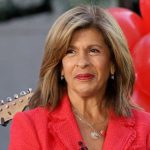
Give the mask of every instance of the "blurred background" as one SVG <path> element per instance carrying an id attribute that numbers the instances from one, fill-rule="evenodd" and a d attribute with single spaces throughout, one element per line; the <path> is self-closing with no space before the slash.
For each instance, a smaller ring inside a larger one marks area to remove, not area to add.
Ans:
<path id="1" fill-rule="evenodd" d="M 81 4 L 94 4 L 99 5 L 105 8 L 116 7 L 124 7 L 133 11 L 140 15 L 139 6 L 139 1 L 137 0 L 84 0 L 0 0 L 0 99 L 6 101 L 6 97 L 13 97 L 14 94 L 19 94 L 22 90 L 26 90 L 29 88 L 35 89 L 38 78 L 39 69 L 43 53 L 44 43 L 47 33 L 52 24 L 60 14 L 72 7 Z M 9 133 L 11 122 L 6 127 L 0 126 L 0 150 L 6 150 L 9 142 Z"/>

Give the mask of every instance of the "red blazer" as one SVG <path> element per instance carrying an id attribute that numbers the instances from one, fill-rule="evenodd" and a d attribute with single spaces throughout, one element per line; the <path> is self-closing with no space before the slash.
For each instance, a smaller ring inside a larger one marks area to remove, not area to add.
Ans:
<path id="1" fill-rule="evenodd" d="M 71 110 L 69 99 L 66 95 L 62 100 L 59 106 L 52 112 L 50 112 L 45 108 L 40 107 L 29 111 L 17 113 L 14 118 L 12 124 L 10 132 L 10 139 L 9 150 L 77 150 L 81 149 L 81 141 L 86 146 L 81 136 L 80 132 L 73 114 Z M 111 115 L 103 147 L 103 150 L 150 150 L 150 116 L 148 113 L 135 110 L 133 110 L 132 117 L 128 118 L 120 117 L 114 116 L 116 115 Z"/>

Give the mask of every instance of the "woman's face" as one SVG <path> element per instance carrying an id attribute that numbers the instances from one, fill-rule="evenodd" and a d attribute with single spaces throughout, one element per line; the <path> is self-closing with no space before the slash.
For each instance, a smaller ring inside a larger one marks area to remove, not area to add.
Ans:
<path id="1" fill-rule="evenodd" d="M 88 28 L 86 29 L 82 29 L 75 31 L 72 37 L 69 48 L 68 49 L 66 54 L 62 60 L 62 75 L 64 75 L 67 84 L 67 88 L 69 93 L 75 93 L 80 95 L 81 96 L 103 96 L 107 83 L 107 81 L 110 75 L 111 65 L 110 55 L 109 50 L 107 46 L 104 41 L 104 39 L 101 33 L 101 32 L 94 28 Z"/>

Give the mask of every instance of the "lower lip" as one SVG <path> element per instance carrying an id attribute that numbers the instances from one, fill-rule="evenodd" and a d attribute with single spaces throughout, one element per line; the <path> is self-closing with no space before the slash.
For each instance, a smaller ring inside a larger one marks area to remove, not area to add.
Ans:
<path id="1" fill-rule="evenodd" d="M 84 74 L 86 75 L 79 75 L 75 77 L 79 80 L 90 80 L 94 78 L 94 75 L 88 74 Z"/>

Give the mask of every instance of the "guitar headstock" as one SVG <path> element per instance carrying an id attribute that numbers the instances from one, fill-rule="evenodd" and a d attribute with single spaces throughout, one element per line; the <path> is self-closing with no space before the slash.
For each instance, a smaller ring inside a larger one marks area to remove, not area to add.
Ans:
<path id="1" fill-rule="evenodd" d="M 20 96 L 16 94 L 14 95 L 14 99 L 13 99 L 10 97 L 7 98 L 7 102 L 6 102 L 3 100 L 0 101 L 0 125 L 6 126 L 7 124 L 13 117 L 17 112 L 21 112 L 22 111 L 29 106 L 28 105 L 28 104 L 32 95 L 33 95 L 32 90 L 33 89 L 28 89 L 28 91 L 27 92 L 23 91 L 20 94 Z"/>

